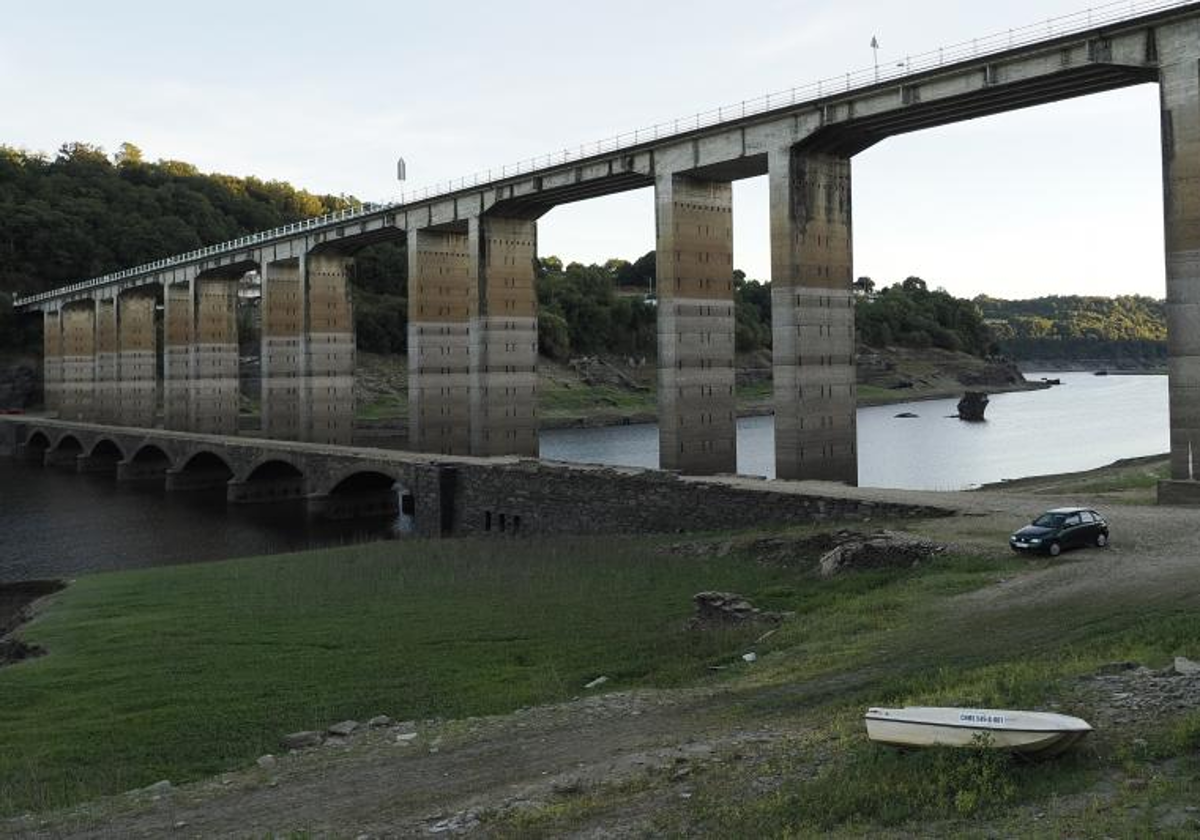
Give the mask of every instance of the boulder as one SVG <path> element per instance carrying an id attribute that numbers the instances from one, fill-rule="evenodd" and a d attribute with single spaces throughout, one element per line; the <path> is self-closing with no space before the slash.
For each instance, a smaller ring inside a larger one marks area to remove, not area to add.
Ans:
<path id="1" fill-rule="evenodd" d="M 1192 676 L 1200 674 L 1200 664 L 1185 657 L 1177 656 L 1174 661 L 1173 670 L 1175 674 L 1185 676 Z"/>
<path id="2" fill-rule="evenodd" d="M 329 726 L 327 731 L 330 735 L 338 737 L 347 737 L 359 728 L 359 722 L 352 720 L 345 720 Z"/>
<path id="3" fill-rule="evenodd" d="M 989 402 L 987 394 L 982 392 L 967 391 L 958 404 L 958 417 L 964 421 L 973 422 L 981 422 L 985 420 L 985 412 Z"/>
<path id="4" fill-rule="evenodd" d="M 708 591 L 699 593 L 693 596 L 696 611 L 688 626 L 692 629 L 706 629 L 714 627 L 760 622 L 777 623 L 787 616 L 781 613 L 765 612 L 760 610 L 744 597 L 736 593 Z"/>
<path id="5" fill-rule="evenodd" d="M 378 715 L 368 720 L 367 725 L 372 728 L 378 728 L 390 726 L 393 722 L 389 716 L 385 715 Z"/>
<path id="6" fill-rule="evenodd" d="M 265 754 L 256 759 L 256 766 L 265 770 L 271 770 L 276 766 L 277 761 L 274 755 L 270 754 Z"/>
<path id="7" fill-rule="evenodd" d="M 321 745 L 323 738 L 321 732 L 311 731 L 301 731 L 285 735 L 282 739 L 282 744 L 285 749 L 292 750 L 304 749 Z"/>
<path id="8" fill-rule="evenodd" d="M 828 552 L 820 559 L 819 570 L 821 575 L 828 578 L 848 571 L 882 568 L 897 568 L 910 567 L 934 555 L 946 551 L 944 545 L 897 532 L 881 531 L 866 537 L 856 537 L 843 542 Z"/>

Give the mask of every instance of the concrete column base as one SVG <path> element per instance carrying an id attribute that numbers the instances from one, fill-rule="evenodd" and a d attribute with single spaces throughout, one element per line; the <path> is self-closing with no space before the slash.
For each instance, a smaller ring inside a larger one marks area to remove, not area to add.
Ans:
<path id="1" fill-rule="evenodd" d="M 250 482 L 230 481 L 227 486 L 227 501 L 232 504 L 264 504 L 296 501 L 307 497 L 304 477 L 251 481 Z"/>
<path id="2" fill-rule="evenodd" d="M 1174 480 L 1163 480 L 1158 483 L 1157 492 L 1157 503 L 1163 506 L 1200 507 L 1200 481 Z"/>

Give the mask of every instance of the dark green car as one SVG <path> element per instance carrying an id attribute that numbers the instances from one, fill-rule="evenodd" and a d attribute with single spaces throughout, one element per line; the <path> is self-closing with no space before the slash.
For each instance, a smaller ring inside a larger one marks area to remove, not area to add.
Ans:
<path id="1" fill-rule="evenodd" d="M 1057 556 L 1066 549 L 1088 546 L 1105 547 L 1109 540 L 1109 530 L 1107 522 L 1096 511 L 1086 508 L 1060 508 L 1047 511 L 1034 520 L 1032 524 L 1021 529 L 1010 537 L 1010 547 L 1017 552 L 1047 553 L 1051 556 Z"/>

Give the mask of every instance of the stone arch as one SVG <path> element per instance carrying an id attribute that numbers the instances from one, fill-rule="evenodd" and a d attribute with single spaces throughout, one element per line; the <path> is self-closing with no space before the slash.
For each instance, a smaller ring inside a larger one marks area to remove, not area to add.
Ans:
<path id="1" fill-rule="evenodd" d="M 302 500 L 307 495 L 307 479 L 303 470 L 289 460 L 275 456 L 269 456 L 258 461 L 249 468 L 241 479 L 230 481 L 228 495 L 229 502 L 242 503 L 274 503 Z"/>
<path id="2" fill-rule="evenodd" d="M 51 449 L 51 439 L 48 433 L 41 429 L 34 429 L 22 445 L 21 454 L 24 460 L 40 464 L 44 463 L 46 453 Z"/>
<path id="3" fill-rule="evenodd" d="M 164 469 L 168 469 L 171 463 L 171 459 L 167 452 L 155 444 L 147 443 L 140 446 L 128 460 L 132 463 L 141 464 L 161 463 Z"/>
<path id="4" fill-rule="evenodd" d="M 384 471 L 368 468 L 351 468 L 330 484 L 328 492 L 311 497 L 309 506 L 311 511 L 328 519 L 343 520 L 347 519 L 385 517 L 394 518 L 402 512 L 412 513 L 411 496 L 403 486 L 397 476 Z"/>
<path id="5" fill-rule="evenodd" d="M 58 439 L 54 446 L 54 450 L 72 450 L 82 454 L 84 450 L 83 444 L 78 436 L 72 432 L 64 432 Z"/>
<path id="6" fill-rule="evenodd" d="M 211 450 L 204 449 L 193 452 L 182 459 L 178 471 L 197 473 L 201 472 L 222 473 L 226 476 L 226 480 L 233 478 L 235 473 L 233 468 L 225 458 Z"/>
<path id="7" fill-rule="evenodd" d="M 119 464 L 124 460 L 124 454 L 120 446 L 111 438 L 101 437 L 95 441 L 85 455 L 78 458 L 78 468 L 80 472 L 115 474 L 119 468 Z"/>
<path id="8" fill-rule="evenodd" d="M 167 490 L 182 491 L 224 490 L 236 474 L 227 460 L 217 453 L 207 449 L 198 449 L 177 459 L 178 466 L 168 471 L 166 484 Z"/>
<path id="9" fill-rule="evenodd" d="M 124 460 L 125 456 L 123 449 L 114 439 L 103 437 L 96 440 L 88 453 L 89 457 L 100 457 L 113 458 L 118 461 Z"/>
<path id="10" fill-rule="evenodd" d="M 82 443 L 76 435 L 70 432 L 66 432 L 59 436 L 53 447 L 46 451 L 44 457 L 44 463 L 49 466 L 56 466 L 74 470 L 77 466 L 79 457 L 84 454 L 84 448 Z"/>
<path id="11" fill-rule="evenodd" d="M 132 455 L 118 465 L 117 474 L 119 481 L 155 483 L 163 481 L 165 475 L 172 465 L 172 458 L 163 448 L 151 443 L 144 443 L 135 450 Z"/>

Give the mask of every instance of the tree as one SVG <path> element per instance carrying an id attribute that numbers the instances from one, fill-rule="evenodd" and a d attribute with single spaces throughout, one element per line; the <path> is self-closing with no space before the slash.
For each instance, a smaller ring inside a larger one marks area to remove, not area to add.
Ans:
<path id="1" fill-rule="evenodd" d="M 875 287 L 874 281 L 870 277 L 864 276 L 855 280 L 852 286 L 856 295 L 865 297 L 869 297 L 873 294 Z"/>
<path id="2" fill-rule="evenodd" d="M 135 165 L 143 163 L 143 153 L 141 149 L 135 145 L 129 142 L 123 142 L 114 156 L 114 161 L 118 167 L 122 167 Z"/>

